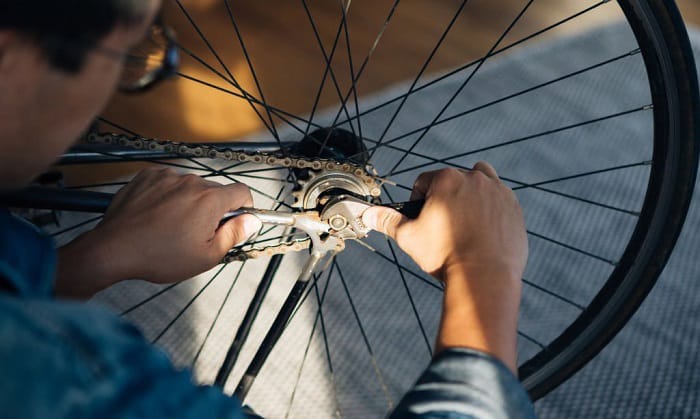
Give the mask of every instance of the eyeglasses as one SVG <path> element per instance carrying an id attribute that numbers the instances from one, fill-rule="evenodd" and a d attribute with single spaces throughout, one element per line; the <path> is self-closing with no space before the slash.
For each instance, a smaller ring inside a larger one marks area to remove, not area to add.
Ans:
<path id="1" fill-rule="evenodd" d="M 179 55 L 174 33 L 171 29 L 158 23 L 154 23 L 149 29 L 143 40 L 124 55 L 123 53 L 124 66 L 119 85 L 119 90 L 128 93 L 134 93 L 146 91 L 162 81 L 176 74 L 179 63 Z"/>

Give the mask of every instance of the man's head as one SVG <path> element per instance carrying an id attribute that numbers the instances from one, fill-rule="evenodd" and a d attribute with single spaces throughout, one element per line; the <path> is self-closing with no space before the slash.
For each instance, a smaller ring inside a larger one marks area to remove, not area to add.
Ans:
<path id="1" fill-rule="evenodd" d="M 72 143 L 103 108 L 116 86 L 123 67 L 123 55 L 142 38 L 159 8 L 160 0 L 4 0 L 0 6 L 0 188 L 19 187 L 31 180 L 52 162 Z"/>

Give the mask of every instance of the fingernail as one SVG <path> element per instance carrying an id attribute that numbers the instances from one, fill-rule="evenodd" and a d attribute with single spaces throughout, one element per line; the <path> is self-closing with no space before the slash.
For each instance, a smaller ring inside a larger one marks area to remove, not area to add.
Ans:
<path id="1" fill-rule="evenodd" d="M 262 226 L 262 222 L 256 217 L 252 215 L 242 215 L 243 218 L 242 223 L 243 221 L 242 229 L 243 227 L 244 236 L 246 239 L 236 245 L 236 247 L 240 246 L 251 240 L 255 236 L 258 234 Z"/>
<path id="2" fill-rule="evenodd" d="M 362 221 L 364 225 L 368 228 L 372 230 L 376 230 L 378 223 L 378 209 L 374 208 L 369 208 L 363 213 L 362 217 Z"/>

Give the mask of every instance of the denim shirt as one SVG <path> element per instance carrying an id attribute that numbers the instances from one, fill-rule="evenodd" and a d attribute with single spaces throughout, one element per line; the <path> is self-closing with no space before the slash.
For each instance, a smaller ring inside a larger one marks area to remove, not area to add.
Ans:
<path id="1" fill-rule="evenodd" d="M 212 418 L 245 418 L 240 403 L 214 387 L 195 385 L 190 371 L 176 369 L 163 351 L 149 344 L 135 327 L 107 310 L 83 304 L 52 299 L 56 254 L 53 242 L 31 225 L 0 209 L 0 410 L 6 418 L 140 418 L 145 417 Z M 437 355 L 414 387 L 401 401 L 390 418 L 535 418 L 534 410 L 526 393 L 514 375 L 501 363 L 488 355 L 468 349 L 448 349 Z"/>

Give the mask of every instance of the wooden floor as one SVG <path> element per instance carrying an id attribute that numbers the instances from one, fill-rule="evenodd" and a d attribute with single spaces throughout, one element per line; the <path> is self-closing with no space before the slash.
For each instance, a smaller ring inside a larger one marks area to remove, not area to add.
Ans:
<path id="1" fill-rule="evenodd" d="M 109 119 L 143 135 L 187 141 L 219 141 L 249 135 L 265 128 L 255 110 L 267 117 L 262 109 L 252 107 L 247 101 L 202 85 L 208 83 L 239 93 L 238 89 L 223 79 L 230 73 L 240 85 L 256 97 L 261 97 L 244 54 L 249 56 L 266 102 L 298 116 L 307 115 L 311 111 L 323 76 L 324 58 L 301 2 L 284 0 L 230 2 L 237 27 L 245 41 L 246 51 L 241 48 L 224 3 L 219 0 L 182 0 L 183 5 L 218 55 L 214 56 L 183 12 L 172 2 L 166 2 L 165 20 L 175 27 L 180 42 L 213 68 L 208 68 L 183 53 L 182 73 L 201 82 L 178 78 L 144 96 L 117 96 L 105 114 Z M 358 84 L 358 93 L 360 97 L 416 75 L 462 2 L 457 0 L 402 0 Z M 471 0 L 457 19 L 426 73 L 436 72 L 468 62 L 486 53 L 525 4 L 526 0 Z M 353 68 L 356 73 L 390 11 L 392 0 L 354 0 L 347 16 L 350 47 L 345 41 L 345 33 L 341 32 L 332 67 L 338 85 L 337 91 L 331 77 L 327 79 L 319 108 L 338 103 L 338 90 L 347 94 L 350 84 L 348 49 L 352 50 Z M 584 0 L 540 0 L 535 2 L 500 45 L 505 45 L 573 14 L 597 2 Z M 309 9 L 326 52 L 329 56 L 342 16 L 339 2 L 309 0 Z M 545 36 L 566 35 L 620 17 L 616 2 L 611 2 Z M 679 6 L 689 23 L 700 25 L 700 3 L 696 0 L 679 0 Z M 275 125 L 285 125 L 282 121 L 273 118 Z"/>

